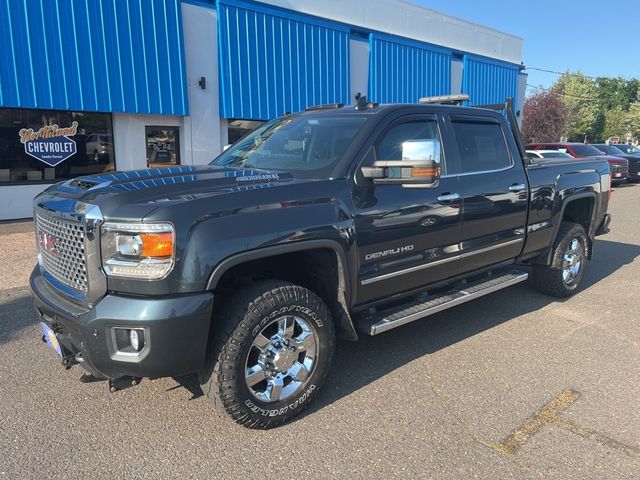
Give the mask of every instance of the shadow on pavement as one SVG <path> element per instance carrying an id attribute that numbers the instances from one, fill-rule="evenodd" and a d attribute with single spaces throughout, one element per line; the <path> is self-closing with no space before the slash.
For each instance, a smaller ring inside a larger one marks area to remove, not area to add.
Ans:
<path id="1" fill-rule="evenodd" d="M 34 309 L 32 299 L 28 288 L 21 287 L 21 288 L 0 291 L 0 344 L 7 343 L 20 331 L 28 327 L 33 327 L 37 321 L 37 316 Z"/>
<path id="2" fill-rule="evenodd" d="M 309 413 L 319 409 L 363 387 L 411 361 L 449 346 L 522 315 L 540 309 L 551 303 L 564 301 L 538 292 L 525 283 L 495 293 L 374 337 L 362 335 L 357 343 L 343 342 L 338 344 L 332 368 L 327 378 L 327 382 Z M 604 279 L 640 255 L 640 245 L 627 244 L 605 240 L 597 240 L 594 260 L 588 263 L 582 290 Z"/>

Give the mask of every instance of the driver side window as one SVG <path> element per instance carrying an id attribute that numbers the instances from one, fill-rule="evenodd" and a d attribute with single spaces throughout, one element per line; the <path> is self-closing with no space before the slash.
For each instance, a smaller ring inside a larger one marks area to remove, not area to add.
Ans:
<path id="1" fill-rule="evenodd" d="M 397 161 L 411 159 L 416 159 L 415 156 L 423 157 L 433 160 L 442 167 L 442 162 L 441 139 L 437 121 L 432 119 L 426 120 L 410 120 L 394 126 L 379 138 L 374 145 L 377 160 Z M 436 140 L 428 145 L 437 145 L 434 147 L 430 147 L 429 151 L 416 151 L 416 146 L 420 143 L 429 140 Z"/>

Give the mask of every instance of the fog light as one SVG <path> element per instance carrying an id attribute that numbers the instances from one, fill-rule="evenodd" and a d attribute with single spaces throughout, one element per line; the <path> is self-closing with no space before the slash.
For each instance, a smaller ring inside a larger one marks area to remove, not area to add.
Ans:
<path id="1" fill-rule="evenodd" d="M 131 345 L 135 351 L 139 351 L 141 342 L 140 341 L 140 335 L 139 335 L 137 330 L 133 329 L 129 331 L 131 332 L 130 333 L 129 337 Z"/>

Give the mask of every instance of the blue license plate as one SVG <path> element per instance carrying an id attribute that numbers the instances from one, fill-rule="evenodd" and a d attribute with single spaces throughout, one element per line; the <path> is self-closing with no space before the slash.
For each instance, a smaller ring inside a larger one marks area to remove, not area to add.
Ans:
<path id="1" fill-rule="evenodd" d="M 44 336 L 44 338 L 48 346 L 50 347 L 61 357 L 63 356 L 60 344 L 53 330 L 44 322 L 40 322 L 40 328 Z"/>

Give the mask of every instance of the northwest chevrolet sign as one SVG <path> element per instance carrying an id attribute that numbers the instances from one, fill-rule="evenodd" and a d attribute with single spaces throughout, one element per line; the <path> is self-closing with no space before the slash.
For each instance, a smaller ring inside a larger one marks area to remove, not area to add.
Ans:
<path id="1" fill-rule="evenodd" d="M 27 129 L 21 129 L 19 132 L 21 144 L 23 143 L 26 153 L 52 167 L 57 165 L 77 153 L 76 142 L 69 137 L 76 135 L 78 126 L 78 122 L 74 120 L 69 127 L 61 128 L 56 124 L 42 127 L 37 131 L 31 128 Z"/>

